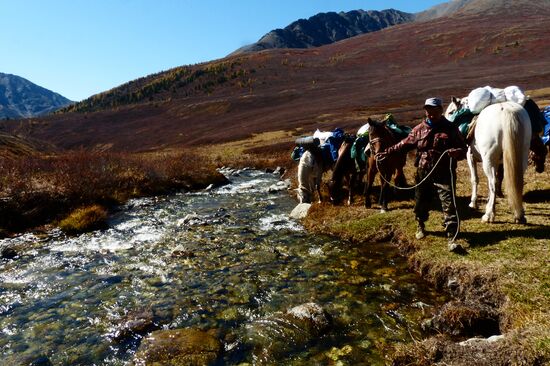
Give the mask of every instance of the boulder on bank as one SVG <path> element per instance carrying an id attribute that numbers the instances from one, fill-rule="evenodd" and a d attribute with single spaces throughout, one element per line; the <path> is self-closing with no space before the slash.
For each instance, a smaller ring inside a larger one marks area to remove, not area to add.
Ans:
<path id="1" fill-rule="evenodd" d="M 293 209 L 289 216 L 294 219 L 298 219 L 296 220 L 302 219 L 306 217 L 310 208 L 311 208 L 311 204 L 309 203 L 300 203 Z"/>
<path id="2" fill-rule="evenodd" d="M 206 332 L 196 329 L 190 328 L 182 329 L 155 331 L 148 337 L 144 338 L 138 350 L 134 359 L 134 365 L 139 366 L 180 366 L 189 365 L 204 366 L 213 364 L 220 356 L 222 349 L 221 342 L 214 336 Z"/>

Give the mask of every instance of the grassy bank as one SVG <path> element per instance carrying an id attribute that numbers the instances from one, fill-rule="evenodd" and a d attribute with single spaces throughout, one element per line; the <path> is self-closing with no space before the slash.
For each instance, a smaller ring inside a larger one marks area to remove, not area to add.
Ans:
<path id="1" fill-rule="evenodd" d="M 434 337 L 396 348 L 392 363 L 397 364 L 418 365 L 445 364 L 464 365 L 468 364 L 485 365 L 542 365 L 550 361 L 550 173 L 536 174 L 531 167 L 526 175 L 525 204 L 528 225 L 515 225 L 505 199 L 497 199 L 497 223 L 485 224 L 480 221 L 481 211 L 468 208 L 470 190 L 469 173 L 465 162 L 460 162 L 457 187 L 459 212 L 461 217 L 461 233 L 458 240 L 467 250 L 467 254 L 459 255 L 448 252 L 442 225 L 442 214 L 433 210 L 427 224 L 428 236 L 421 241 L 414 239 L 415 227 L 412 198 L 392 202 L 388 213 L 382 214 L 376 209 L 365 209 L 358 198 L 356 205 L 335 207 L 328 204 L 314 205 L 305 222 L 309 230 L 335 235 L 367 246 L 369 242 L 390 240 L 400 247 L 403 254 L 408 258 L 412 268 L 439 289 L 450 292 L 455 300 L 442 308 L 440 314 L 427 325 Z M 472 341 L 462 345 L 456 343 L 475 336 L 490 336 L 502 333 L 505 337 L 493 343 Z M 485 177 L 481 174 L 480 194 L 485 198 L 487 193 Z M 409 166 L 406 176 L 413 177 Z"/>
<path id="2" fill-rule="evenodd" d="M 130 198 L 142 196 L 168 193 L 178 190 L 192 190 L 204 188 L 211 184 L 222 184 L 226 179 L 216 170 L 217 166 L 210 158 L 191 151 L 142 154 L 100 153 L 78 151 L 51 155 L 38 155 L 8 156 L 0 157 L 0 165 L 2 173 L 0 180 L 0 235 L 4 235 L 62 219 L 72 211 L 84 207 L 97 204 L 107 207 L 122 203 Z"/>

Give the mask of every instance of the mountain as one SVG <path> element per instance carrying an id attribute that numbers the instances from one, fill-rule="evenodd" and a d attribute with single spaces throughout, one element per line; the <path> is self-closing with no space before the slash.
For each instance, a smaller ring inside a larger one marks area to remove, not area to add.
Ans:
<path id="1" fill-rule="evenodd" d="M 21 77 L 15 75 L 0 73 L 0 119 L 11 118 L 25 118 L 38 116 L 47 114 L 72 103 L 70 100 L 58 94 L 37 85 Z"/>
<path id="2" fill-rule="evenodd" d="M 237 55 L 197 65 L 183 66 L 137 79 L 73 105 L 54 115 L 21 121 L 0 121 L 0 130 L 47 141 L 64 148 L 110 149 L 116 151 L 142 151 L 184 146 L 213 144 L 245 138 L 262 132 L 285 131 L 298 135 L 319 129 L 332 129 L 337 126 L 352 131 L 363 124 L 367 117 L 391 112 L 399 123 L 414 124 L 423 114 L 421 106 L 426 97 L 438 96 L 448 101 L 452 95 L 463 96 L 474 88 L 487 85 L 498 87 L 516 85 L 526 90 L 546 89 L 550 96 L 550 48 L 547 43 L 550 26 L 550 0 L 470 0 L 453 13 L 440 16 L 430 20 L 404 23 L 316 48 L 300 49 L 274 49 Z M 548 95 L 537 94 L 536 102 L 549 100 Z"/>
<path id="3" fill-rule="evenodd" d="M 275 48 L 307 48 L 316 47 L 332 43 L 361 34 L 377 31 L 394 25 L 413 21 L 414 15 L 393 9 L 379 11 L 366 11 L 360 10 L 336 13 L 334 12 L 320 13 L 307 19 L 301 19 L 282 29 L 276 29 L 263 36 L 258 42 L 243 47 L 235 51 L 232 55 Z"/>

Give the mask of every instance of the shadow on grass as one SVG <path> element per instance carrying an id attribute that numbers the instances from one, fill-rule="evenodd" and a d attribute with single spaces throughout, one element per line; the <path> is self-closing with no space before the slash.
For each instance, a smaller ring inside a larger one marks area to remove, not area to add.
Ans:
<path id="1" fill-rule="evenodd" d="M 541 189 L 543 190 L 538 190 L 530 191 L 524 194 L 524 202 L 529 203 L 533 203 L 550 202 L 550 189 Z"/>
<path id="2" fill-rule="evenodd" d="M 467 232 L 461 233 L 460 237 L 464 239 L 469 243 L 470 247 L 483 247 L 496 244 L 504 240 L 518 237 L 540 239 L 546 239 L 550 237 L 550 226 L 532 225 L 528 224 L 517 229 L 492 230 L 481 232 Z"/>

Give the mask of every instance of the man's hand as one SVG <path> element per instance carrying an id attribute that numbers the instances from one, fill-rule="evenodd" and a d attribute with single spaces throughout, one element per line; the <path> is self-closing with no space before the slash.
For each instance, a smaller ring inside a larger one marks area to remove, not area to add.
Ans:
<path id="1" fill-rule="evenodd" d="M 388 155 L 388 153 L 384 151 L 382 151 L 380 152 L 375 155 L 375 159 L 379 161 L 384 160 Z"/>

